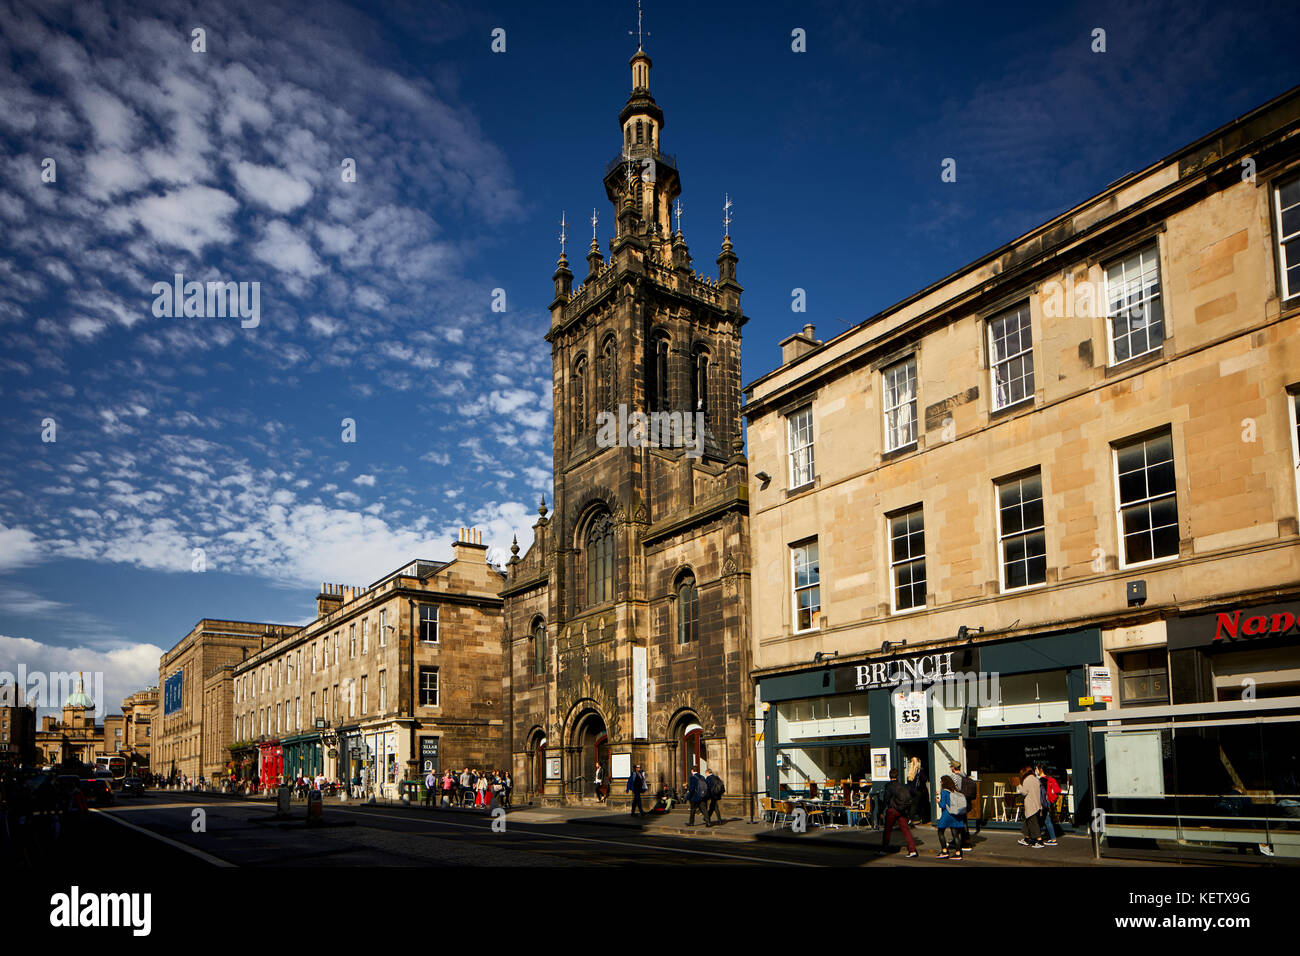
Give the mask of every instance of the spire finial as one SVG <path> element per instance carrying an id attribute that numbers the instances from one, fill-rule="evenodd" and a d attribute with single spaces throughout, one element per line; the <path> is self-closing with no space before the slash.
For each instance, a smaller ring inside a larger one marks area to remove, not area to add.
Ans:
<path id="1" fill-rule="evenodd" d="M 547 516 L 548 512 L 544 494 L 542 494 L 538 511 L 540 516 L 544 518 Z"/>
<path id="2" fill-rule="evenodd" d="M 675 201 L 674 211 L 677 221 L 677 228 L 676 230 L 680 235 L 681 231 L 681 218 L 683 211 L 683 207 L 680 198 Z"/>
<path id="3" fill-rule="evenodd" d="M 643 33 L 642 26 L 642 13 L 641 0 L 638 0 L 638 21 L 636 33 L 638 40 L 638 50 L 643 50 L 643 35 L 646 36 L 652 35 L 647 31 Z M 628 32 L 629 36 L 633 34 L 630 29 Z"/>
<path id="4" fill-rule="evenodd" d="M 725 199 L 723 209 L 724 238 L 729 237 L 729 227 L 732 220 L 731 209 L 734 205 L 730 199 L 729 194 L 725 194 Z"/>
<path id="5" fill-rule="evenodd" d="M 564 257 L 565 253 L 565 246 L 567 238 L 566 225 L 566 218 L 563 210 L 560 224 L 561 228 L 559 235 L 559 238 L 561 246 L 561 257 Z"/>
<path id="6" fill-rule="evenodd" d="M 593 207 L 590 219 L 592 227 L 592 238 L 593 242 L 597 241 L 597 227 L 599 220 L 597 209 Z"/>

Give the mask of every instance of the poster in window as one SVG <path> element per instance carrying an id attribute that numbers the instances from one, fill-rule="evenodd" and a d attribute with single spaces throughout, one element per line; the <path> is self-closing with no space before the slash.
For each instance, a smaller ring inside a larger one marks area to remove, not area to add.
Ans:
<path id="1" fill-rule="evenodd" d="M 888 782 L 891 760 L 889 748 L 871 748 L 871 778 L 873 782 Z"/>
<path id="2" fill-rule="evenodd" d="M 1162 797 L 1164 793 L 1162 731 L 1110 733 L 1105 735 L 1107 786 L 1110 797 Z"/>

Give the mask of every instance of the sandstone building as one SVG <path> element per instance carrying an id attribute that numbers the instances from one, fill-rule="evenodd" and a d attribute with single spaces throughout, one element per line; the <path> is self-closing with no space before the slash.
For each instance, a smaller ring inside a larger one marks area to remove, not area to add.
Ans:
<path id="1" fill-rule="evenodd" d="M 736 801 L 748 790 L 753 711 L 749 677 L 747 476 L 740 424 L 740 335 L 744 323 L 732 241 L 724 234 L 715 279 L 696 274 L 680 224 L 672 229 L 672 207 L 681 190 L 677 160 L 661 148 L 664 114 L 649 90 L 650 57 L 640 48 L 631 59 L 632 92 L 619 114 L 618 153 L 605 169 L 604 185 L 616 222 L 607 260 L 593 234 L 585 279 L 577 290 L 563 249 L 555 272 L 549 341 L 553 360 L 554 512 L 543 501 L 530 550 L 510 559 L 505 589 L 506 696 L 515 782 L 520 798 L 566 801 L 591 797 L 597 761 L 616 802 L 624 799 L 627 774 L 640 763 L 651 786 L 679 786 L 692 769 L 710 767 L 722 774 Z M 680 429 L 703 424 L 700 440 Z"/>
<path id="2" fill-rule="evenodd" d="M 989 818 L 1022 764 L 1044 763 L 1073 783 L 1067 810 L 1087 807 L 1087 733 L 1065 715 L 1086 708 L 1239 701 L 1246 683 L 1258 697 L 1300 695 L 1300 508 L 1300 91 L 1293 91 L 1138 172 L 1018 239 L 823 343 L 810 326 L 782 342 L 782 364 L 746 387 L 754 542 L 754 674 L 766 715 L 760 788 L 775 796 L 867 776 L 918 756 L 935 780 L 953 757 L 979 773 Z M 1225 744 L 1223 788 L 1283 793 L 1282 763 L 1252 768 L 1264 742 L 1245 756 Z M 911 693 L 949 674 L 999 677 L 990 699 L 919 700 Z M 1205 776 L 1180 776 L 1184 786 L 1221 786 L 1208 763 Z"/>
<path id="3" fill-rule="evenodd" d="M 221 748 L 229 741 L 231 698 L 227 696 L 224 711 L 205 711 L 203 689 L 205 680 L 215 671 L 239 661 L 251 653 L 298 629 L 292 626 L 204 618 L 159 661 L 159 684 L 163 697 L 161 719 L 150 725 L 157 728 L 152 764 L 153 772 L 165 777 L 211 778 L 223 769 L 228 759 Z"/>
<path id="4" fill-rule="evenodd" d="M 506 762 L 502 696 L 501 573 L 488 564 L 479 532 L 463 530 L 448 562 L 415 560 L 366 588 L 322 585 L 314 621 L 256 649 L 238 662 L 212 670 L 204 683 L 205 728 L 217 728 L 223 710 L 231 716 L 204 740 L 220 756 L 222 776 L 229 767 L 238 783 L 256 775 L 263 789 L 281 779 L 320 774 L 347 782 L 362 774 L 372 794 L 393 797 L 396 782 L 445 767 L 497 768 Z"/>

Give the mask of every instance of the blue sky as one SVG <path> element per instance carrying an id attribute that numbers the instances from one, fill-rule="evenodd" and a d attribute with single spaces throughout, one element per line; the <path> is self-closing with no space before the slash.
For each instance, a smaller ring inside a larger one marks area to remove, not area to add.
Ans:
<path id="1" fill-rule="evenodd" d="M 0 5 L 0 488 L 0 670 L 103 670 L 109 713 L 127 692 L 156 680 L 157 658 L 203 616 L 304 623 L 320 581 L 365 585 L 413 557 L 446 558 L 456 527 L 478 525 L 500 559 L 515 532 L 526 548 L 539 495 L 551 496 L 549 354 L 544 339 L 561 210 L 570 219 L 570 258 L 582 263 L 596 206 L 602 248 L 613 228 L 600 177 L 620 145 L 617 114 L 629 91 L 635 3 L 108 4 L 91 2 Z M 724 192 L 736 201 L 733 235 L 748 316 L 742 371 L 747 382 L 774 367 L 778 340 L 808 322 L 832 336 L 1295 84 L 1296 6 L 1167 3 L 979 8 L 970 4 L 645 4 L 652 91 L 667 115 L 662 146 L 679 157 L 685 232 L 698 271 L 714 273 Z M 260 324 L 244 329 L 238 318 L 155 318 L 153 284 L 185 278 L 260 283 Z M 806 289 L 808 313 L 791 313 L 792 288 Z M 940 163 L 955 158 L 957 182 L 941 182 Z M 807 53 L 791 51 L 793 29 L 806 30 Z M 506 52 L 491 52 L 493 29 L 505 29 Z M 192 50 L 193 28 L 206 30 L 206 53 Z M 1091 52 L 1096 27 L 1106 30 L 1106 53 Z M 356 182 L 339 175 L 344 158 L 356 160 Z M 356 442 L 343 442 L 343 418 L 356 421 Z M 56 442 L 42 442 L 43 420 L 55 420 Z M 42 182 L 43 159 L 55 160 L 55 182 Z M 496 288 L 506 291 L 506 312 L 491 311 Z"/>

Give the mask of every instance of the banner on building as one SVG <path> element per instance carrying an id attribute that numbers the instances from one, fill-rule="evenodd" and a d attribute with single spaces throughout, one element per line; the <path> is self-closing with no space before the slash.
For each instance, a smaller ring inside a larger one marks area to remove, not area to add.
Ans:
<path id="1" fill-rule="evenodd" d="M 169 715 L 180 710 L 182 706 L 183 692 L 183 670 L 178 670 L 164 681 L 164 715 Z"/>
<path id="2" fill-rule="evenodd" d="M 647 648 L 633 645 L 632 651 L 633 713 L 633 739 L 644 739 L 648 738 L 648 701 L 650 694 L 647 663 Z"/>
<path id="3" fill-rule="evenodd" d="M 420 755 L 422 772 L 426 774 L 439 771 L 439 737 L 421 737 L 420 742 Z"/>
<path id="4" fill-rule="evenodd" d="M 927 739 L 929 735 L 928 718 L 928 705 L 926 692 L 922 691 L 898 692 L 893 694 L 895 721 L 895 740 Z"/>

